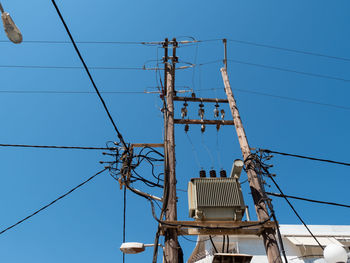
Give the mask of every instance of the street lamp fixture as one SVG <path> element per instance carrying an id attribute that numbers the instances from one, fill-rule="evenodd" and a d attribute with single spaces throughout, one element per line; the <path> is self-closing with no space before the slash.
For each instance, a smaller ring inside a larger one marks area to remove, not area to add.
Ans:
<path id="1" fill-rule="evenodd" d="M 0 2 L 0 7 L 2 22 L 3 20 L 4 29 L 9 40 L 16 44 L 17 44 L 21 43 L 23 39 L 22 35 L 20 31 L 12 19 L 9 13 L 4 11 L 3 7 L 2 6 Z"/>
<path id="2" fill-rule="evenodd" d="M 121 244 L 120 249 L 123 253 L 128 254 L 135 254 L 140 253 L 144 251 L 146 247 L 152 247 L 155 245 L 153 244 L 145 244 L 137 242 L 124 242 L 126 243 L 122 243 L 122 246 Z M 163 248 L 164 247 L 160 244 L 157 245 L 160 246 Z"/>

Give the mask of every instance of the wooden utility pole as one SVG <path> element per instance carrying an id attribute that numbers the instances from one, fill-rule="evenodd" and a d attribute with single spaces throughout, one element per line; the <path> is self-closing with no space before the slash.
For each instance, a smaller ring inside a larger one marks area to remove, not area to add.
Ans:
<path id="1" fill-rule="evenodd" d="M 245 163 L 249 183 L 258 219 L 261 222 L 268 221 L 270 217 L 268 212 L 264 198 L 266 196 L 254 168 L 255 168 L 254 162 L 248 159 L 251 155 L 250 149 L 243 125 L 240 117 L 237 105 L 232 92 L 227 73 L 227 64 L 225 63 L 225 68 L 221 68 L 221 71 L 226 93 L 229 103 L 231 112 L 233 117 L 234 123 L 238 138 Z M 274 228 L 270 227 L 264 227 L 261 233 L 264 243 L 265 248 L 269 263 L 282 263 L 282 261 L 276 239 L 275 234 Z M 225 48 L 225 60 L 223 61 L 227 62 L 226 51 L 226 46 Z"/>
<path id="2" fill-rule="evenodd" d="M 164 183 L 166 196 L 163 197 L 165 202 L 167 202 L 165 216 L 166 221 L 177 221 L 177 207 L 176 184 L 176 180 L 175 167 L 176 163 L 175 156 L 175 147 L 174 124 L 174 100 L 175 92 L 174 88 L 175 78 L 175 69 L 177 60 L 176 55 L 176 48 L 177 44 L 176 39 L 173 39 L 172 46 L 173 53 L 171 59 L 171 63 L 169 62 L 168 51 L 168 39 L 165 39 L 165 45 L 164 43 L 165 53 L 164 61 L 165 79 L 164 87 L 165 95 L 165 99 L 166 103 L 164 109 L 165 120 L 164 127 L 165 166 L 165 181 Z M 174 228 L 167 228 L 165 232 L 165 256 L 166 262 L 177 263 L 179 262 L 178 253 L 179 247 L 177 235 L 177 230 Z"/>

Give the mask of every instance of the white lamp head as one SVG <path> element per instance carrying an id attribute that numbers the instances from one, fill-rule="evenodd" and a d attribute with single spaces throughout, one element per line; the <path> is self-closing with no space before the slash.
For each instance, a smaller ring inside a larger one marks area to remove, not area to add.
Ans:
<path id="1" fill-rule="evenodd" d="M 339 245 L 334 244 L 330 244 L 326 246 L 323 253 L 324 255 L 324 257 L 327 263 L 346 263 L 348 258 L 346 250 L 343 247 Z"/>
<path id="2" fill-rule="evenodd" d="M 12 42 L 17 44 L 22 42 L 23 38 L 21 33 L 20 31 L 12 19 L 9 13 L 5 12 L 0 4 L 1 17 L 3 22 L 4 29 L 8 38 L 12 41 Z"/>
<path id="3" fill-rule="evenodd" d="M 143 252 L 145 249 L 145 247 L 143 243 L 133 242 L 126 242 L 128 243 L 123 243 L 120 247 L 120 249 L 123 253 L 128 254 L 135 254 Z"/>

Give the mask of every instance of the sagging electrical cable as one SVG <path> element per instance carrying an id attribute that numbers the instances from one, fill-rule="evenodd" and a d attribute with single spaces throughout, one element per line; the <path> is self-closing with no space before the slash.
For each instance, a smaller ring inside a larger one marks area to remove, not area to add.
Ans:
<path id="1" fill-rule="evenodd" d="M 276 193 L 268 192 L 265 193 L 268 195 L 269 195 L 277 197 L 285 198 L 285 197 L 298 200 L 310 202 L 316 203 L 329 205 L 342 207 L 349 208 L 350 208 L 350 205 L 343 204 L 331 202 L 317 200 L 300 197 L 288 195 L 284 195 Z"/>
<path id="2" fill-rule="evenodd" d="M 288 153 L 281 152 L 269 150 L 267 149 L 258 149 L 259 151 L 263 151 L 263 152 L 276 154 L 280 155 L 293 157 L 305 159 L 322 162 L 325 162 L 329 163 L 342 165 L 346 166 L 350 166 L 350 163 L 343 162 L 326 159 L 324 159 L 313 157 L 300 155 Z"/>
<path id="3" fill-rule="evenodd" d="M 71 41 L 73 45 L 76 52 L 80 59 L 91 82 L 103 106 L 115 130 L 120 141 L 128 153 L 129 149 L 127 145 L 124 140 L 122 135 L 118 129 L 109 111 L 105 102 L 100 93 L 86 64 L 77 46 L 69 29 L 57 5 L 56 4 L 55 0 L 51 0 L 56 10 L 57 14 L 58 14 Z"/>
<path id="4" fill-rule="evenodd" d="M 145 198 L 150 202 L 152 210 L 152 214 L 154 218 L 158 223 L 169 226 L 178 227 L 191 227 L 201 229 L 213 229 L 218 230 L 216 229 L 234 230 L 243 229 L 258 226 L 264 225 L 266 223 L 271 219 L 271 216 L 269 216 L 266 220 L 256 223 L 254 223 L 246 225 L 234 227 L 212 227 L 208 226 L 204 227 L 205 226 L 194 225 L 188 224 L 184 225 L 180 223 L 169 223 L 166 221 L 161 220 L 158 218 L 157 217 L 155 213 L 155 209 L 153 201 L 151 198 L 145 196 L 141 196 Z"/>
<path id="5" fill-rule="evenodd" d="M 15 227 L 34 216 L 42 211 L 46 209 L 58 201 L 72 193 L 74 191 L 81 187 L 93 179 L 97 176 L 102 173 L 108 169 L 108 167 L 107 167 L 90 177 L 86 180 L 81 183 L 67 192 L 54 200 L 41 208 L 37 210 L 31 214 L 22 219 L 16 223 L 0 231 L 0 235 Z"/>
<path id="6" fill-rule="evenodd" d="M 211 236 L 212 235 L 209 235 L 210 241 L 212 245 L 213 249 L 214 247 L 215 253 L 218 253 L 218 251 L 215 245 Z"/>
<path id="7" fill-rule="evenodd" d="M 271 201 L 272 200 L 267 197 L 262 177 L 262 175 L 268 175 L 269 173 L 268 168 L 269 166 L 263 163 L 263 159 L 269 160 L 271 157 L 260 151 L 260 155 L 254 154 L 252 154 L 250 159 L 255 163 L 254 168 L 258 176 L 259 180 L 259 182 L 263 191 L 263 195 L 267 205 L 270 211 L 272 218 L 276 225 L 276 229 L 279 243 L 280 249 L 285 261 L 285 263 L 288 263 L 288 261 L 283 241 L 282 236 L 280 231 L 280 227 Z"/>
<path id="8" fill-rule="evenodd" d="M 320 243 L 318 240 L 311 231 L 299 214 L 295 209 L 293 205 L 292 205 L 288 199 L 284 194 L 279 186 L 272 176 L 270 175 L 269 177 L 274 184 L 276 186 L 280 193 L 284 198 L 290 207 L 293 211 L 294 213 L 302 223 L 307 230 L 314 239 L 318 245 L 319 245 L 322 250 L 324 250 L 324 248 Z"/>
<path id="9" fill-rule="evenodd" d="M 318 240 L 313 234 L 309 228 L 298 213 L 297 212 L 294 207 L 284 195 L 284 194 L 273 177 L 268 170 L 273 166 L 262 163 L 262 159 L 270 160 L 273 156 L 269 155 L 265 152 L 260 150 L 257 151 L 260 152 L 260 157 L 256 154 L 252 154 L 246 159 L 248 159 L 257 164 L 259 168 L 257 172 L 260 172 L 260 175 L 262 175 L 266 176 L 272 180 L 272 181 L 280 192 L 284 197 L 288 204 L 291 208 L 295 214 L 302 223 L 307 230 L 314 239 L 318 245 L 319 245 L 322 250 L 324 249 L 322 245 L 320 244 Z M 279 237 L 282 243 L 282 238 L 280 234 L 281 233 L 279 233 Z M 265 195 L 265 199 L 269 200 L 267 199 Z M 273 217 L 274 213 L 272 213 Z M 273 219 L 277 221 L 275 218 Z"/>
<path id="10" fill-rule="evenodd" d="M 223 238 L 222 247 L 222 253 L 225 253 L 225 244 L 226 236 L 224 235 L 221 237 Z"/>

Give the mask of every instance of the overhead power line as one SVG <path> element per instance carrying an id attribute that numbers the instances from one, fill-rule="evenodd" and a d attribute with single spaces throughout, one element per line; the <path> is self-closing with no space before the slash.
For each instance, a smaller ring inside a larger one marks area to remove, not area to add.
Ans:
<path id="1" fill-rule="evenodd" d="M 241 40 L 233 39 L 228 39 L 228 41 L 233 42 L 260 47 L 266 48 L 273 49 L 290 52 L 302 54 L 307 55 L 322 57 L 332 59 L 338 60 L 345 61 L 349 62 L 350 60 L 349 58 L 346 58 L 337 56 L 333 56 L 325 54 L 307 51 L 295 49 L 288 48 L 265 44 L 254 42 Z"/>
<path id="2" fill-rule="evenodd" d="M 241 44 L 272 49 L 289 52 L 301 54 L 306 55 L 321 57 L 343 61 L 349 62 L 350 58 L 347 58 L 338 56 L 334 56 L 326 54 L 310 51 L 289 48 L 273 45 L 250 41 L 234 39 L 226 39 L 230 42 L 233 42 Z M 106 45 L 104 44 L 121 45 L 140 45 L 151 46 L 158 45 L 164 43 L 161 41 L 76 41 L 77 44 L 101 44 Z M 21 43 L 27 43 L 50 44 L 72 44 L 68 41 L 52 40 L 25 40 Z M 192 41 L 177 41 L 181 44 L 190 44 L 212 42 L 218 41 L 222 41 L 222 39 L 217 39 L 197 40 L 193 39 Z M 3 39 L 4 40 L 0 40 L 0 43 L 10 43 L 11 41 Z"/>
<path id="3" fill-rule="evenodd" d="M 335 108 L 347 110 L 350 110 L 350 107 L 334 104 L 325 103 L 316 101 L 297 98 L 286 96 L 277 95 L 269 93 L 266 93 L 258 91 L 235 88 L 231 88 L 234 90 L 239 92 L 252 94 L 262 96 L 270 97 L 274 98 L 287 100 L 305 103 L 307 104 L 311 104 Z M 192 91 L 200 91 L 219 90 L 223 90 L 223 88 L 212 88 L 208 89 L 196 89 Z"/>
<path id="4" fill-rule="evenodd" d="M 326 79 L 335 80 L 339 81 L 350 82 L 350 79 L 346 79 L 344 78 L 327 75 L 307 72 L 295 70 L 282 67 L 274 66 L 263 64 L 248 62 L 246 61 L 230 58 L 226 60 L 229 61 L 233 63 L 244 65 L 258 67 L 268 69 L 281 71 L 298 74 L 308 76 Z M 194 66 L 201 66 L 218 63 L 222 63 L 224 61 L 222 60 L 214 60 L 212 61 L 199 63 Z"/>
<path id="5" fill-rule="evenodd" d="M 87 67 L 85 64 L 84 67 L 76 66 L 52 66 L 30 65 L 0 65 L 0 68 L 17 68 L 40 69 L 84 69 L 89 70 L 87 69 L 98 70 L 143 70 L 159 70 L 159 68 L 135 67 L 121 67 L 123 66 L 117 67 L 97 66 Z M 339 77 L 321 74 L 301 71 L 280 67 L 263 64 L 254 63 L 240 60 L 232 59 L 226 60 L 233 63 L 245 65 L 252 66 L 281 71 L 297 74 L 314 77 L 333 80 L 341 81 L 346 82 L 350 82 L 350 79 L 347 79 Z M 188 66 L 183 66 L 176 69 L 181 69 L 192 68 L 196 66 L 201 66 L 218 63 L 222 63 L 222 60 L 215 60 L 213 61 L 205 62 L 196 64 L 192 64 Z"/>
<path id="6" fill-rule="evenodd" d="M 137 41 L 76 41 L 76 43 L 81 44 L 113 44 L 132 45 L 145 45 L 159 43 L 157 42 Z M 71 42 L 70 41 L 50 40 L 24 40 L 26 41 L 22 41 L 22 43 L 31 43 L 50 44 L 71 44 Z M 9 42 L 10 43 L 12 41 L 6 40 L 0 40 L 1 43 L 5 43 Z"/>
<path id="7" fill-rule="evenodd" d="M 32 145 L 14 144 L 0 144 L 0 147 L 12 147 L 31 148 L 36 148 L 55 149 L 70 149 L 89 150 L 112 150 L 116 148 L 98 147 L 90 147 L 72 146 L 56 146 L 38 145 Z"/>
<path id="8" fill-rule="evenodd" d="M 144 45 L 148 46 L 163 45 L 164 41 L 75 41 L 75 43 L 80 44 L 105 44 L 136 45 Z M 70 41 L 58 40 L 25 40 L 21 42 L 24 43 L 29 43 L 50 44 L 71 44 L 71 42 Z M 222 39 L 219 39 L 197 40 L 193 39 L 194 40 L 178 41 L 176 42 L 179 44 L 192 44 L 200 42 L 207 42 L 218 41 Z M 7 40 L 0 40 L 0 43 L 11 43 L 11 41 Z"/>
<path id="9" fill-rule="evenodd" d="M 95 92 L 91 91 L 71 91 L 45 90 L 0 90 L 0 93 L 20 94 L 96 94 Z M 99 93 L 104 94 L 148 94 L 161 93 L 158 91 L 153 92 L 143 91 L 102 91 Z"/>
<path id="10" fill-rule="evenodd" d="M 247 93 L 256 95 L 269 97 L 286 100 L 294 101 L 308 104 L 312 104 L 322 106 L 340 109 L 346 110 L 350 110 L 350 107 L 334 104 L 325 103 L 321 102 L 303 99 L 285 96 L 283 96 L 267 93 L 251 90 L 233 88 L 233 90 L 244 93 Z M 72 91 L 46 90 L 0 90 L 0 93 L 13 94 L 95 94 L 95 92 L 89 91 L 78 91 L 70 90 Z M 161 92 L 157 91 L 132 91 L 100 91 L 101 94 L 157 94 Z M 192 91 L 220 90 L 222 90 L 222 88 L 212 88 L 208 89 L 195 89 Z"/>
<path id="11" fill-rule="evenodd" d="M 305 159 L 316 161 L 331 163 L 336 164 L 347 166 L 350 166 L 350 163 L 343 162 L 331 160 L 318 158 L 307 156 L 300 155 L 287 153 L 275 151 L 270 150 L 266 149 L 259 149 L 259 150 L 267 153 L 278 154 L 280 155 L 293 157 Z"/>
<path id="12" fill-rule="evenodd" d="M 243 89 L 233 88 L 233 90 L 244 93 L 248 93 L 257 95 L 270 97 L 280 99 L 293 101 L 300 102 L 308 104 L 312 104 L 317 105 L 329 107 L 341 109 L 350 110 L 350 107 L 340 105 L 325 103 L 309 100 L 299 98 L 295 98 L 286 96 L 283 96 L 266 93 L 255 91 Z"/>
<path id="13" fill-rule="evenodd" d="M 56 10 L 57 14 L 58 14 L 73 45 L 76 52 L 79 57 L 92 84 L 109 118 L 117 134 L 119 139 L 125 148 L 125 149 L 129 149 L 128 148 L 124 140 L 122 135 L 119 131 L 108 109 L 106 104 L 101 95 L 85 62 L 77 46 L 69 29 L 58 7 L 55 2 L 55 0 L 51 0 Z"/>
<path id="14" fill-rule="evenodd" d="M 31 214 L 22 219 L 16 223 L 0 231 L 0 235 L 15 227 L 34 216 L 35 215 L 46 209 L 58 201 L 67 196 L 77 189 L 81 187 L 90 181 L 103 172 L 109 168 L 104 168 L 104 169 L 100 171 L 86 180 L 67 192 L 54 200 L 41 208 L 37 210 Z"/>
<path id="15" fill-rule="evenodd" d="M 74 66 L 49 66 L 31 65 L 0 65 L 0 68 L 20 68 L 39 69 L 83 69 L 86 67 Z M 98 70 L 147 70 L 147 68 L 141 67 L 106 67 L 100 66 L 102 67 L 96 66 L 92 66 L 94 67 L 89 67 L 89 69 Z"/>
<path id="16" fill-rule="evenodd" d="M 350 208 L 350 205 L 342 204 L 331 202 L 315 200 L 301 197 L 286 195 L 283 196 L 283 195 L 276 193 L 266 192 L 267 195 L 278 197 L 282 197 L 282 198 L 286 197 L 288 198 L 300 200 L 310 202 L 322 204 L 337 206 L 343 207 Z"/>
<path id="17" fill-rule="evenodd" d="M 340 78 L 342 77 L 337 77 L 315 73 L 300 71 L 295 70 L 281 67 L 273 66 L 262 64 L 248 62 L 240 60 L 232 59 L 228 59 L 229 62 L 240 64 L 258 67 L 275 70 L 287 72 L 304 75 L 314 77 L 326 79 L 342 81 L 346 82 L 350 82 L 350 79 Z"/>

